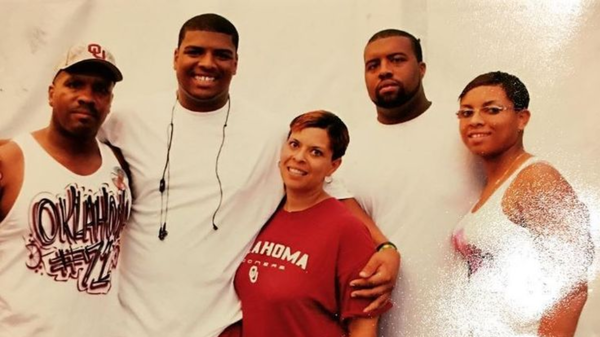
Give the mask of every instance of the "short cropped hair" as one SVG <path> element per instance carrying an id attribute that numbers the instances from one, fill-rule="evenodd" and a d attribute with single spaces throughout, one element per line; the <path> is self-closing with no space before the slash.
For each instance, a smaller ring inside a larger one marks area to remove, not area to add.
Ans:
<path id="1" fill-rule="evenodd" d="M 297 132 L 307 128 L 318 128 L 326 130 L 328 135 L 332 152 L 332 161 L 342 157 L 345 153 L 350 140 L 348 130 L 346 125 L 339 117 L 332 113 L 324 110 L 318 110 L 316 111 L 308 112 L 300 115 L 293 119 L 290 125 L 290 132 L 288 133 L 288 137 L 293 132 Z"/>
<path id="2" fill-rule="evenodd" d="M 500 71 L 493 72 L 489 72 L 478 76 L 468 83 L 459 96 L 459 100 L 463 98 L 468 92 L 475 88 L 482 86 L 500 86 L 504 91 L 507 97 L 514 105 L 514 109 L 518 111 L 520 110 L 527 109 L 530 101 L 530 97 L 527 89 L 523 82 L 516 76 Z"/>
<path id="3" fill-rule="evenodd" d="M 386 29 L 378 32 L 373 35 L 368 41 L 367 45 L 377 40 L 385 38 L 398 36 L 408 38 L 411 42 L 412 47 L 416 58 L 418 62 L 423 62 L 423 55 L 422 48 L 420 43 L 420 39 L 417 38 L 413 35 L 405 31 L 396 29 Z"/>
<path id="4" fill-rule="evenodd" d="M 187 31 L 205 31 L 225 34 L 231 36 L 234 45 L 236 50 L 238 49 L 239 39 L 238 33 L 234 25 L 227 19 L 217 14 L 212 13 L 208 13 L 195 16 L 185 22 L 180 29 L 178 39 L 178 48 L 181 44 Z"/>

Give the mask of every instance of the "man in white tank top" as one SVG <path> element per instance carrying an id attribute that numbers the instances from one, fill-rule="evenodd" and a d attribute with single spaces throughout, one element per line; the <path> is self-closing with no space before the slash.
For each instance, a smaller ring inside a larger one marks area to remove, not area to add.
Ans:
<path id="1" fill-rule="evenodd" d="M 71 47 L 57 67 L 55 76 L 48 89 L 48 100 L 52 113 L 49 125 L 32 133 L 18 136 L 0 147 L 0 336 L 45 336 L 115 336 L 119 324 L 116 269 L 121 248 L 120 234 L 130 213 L 131 198 L 126 173 L 110 149 L 96 140 L 97 131 L 109 112 L 115 83 L 123 79 L 111 53 L 98 44 L 91 43 Z"/>

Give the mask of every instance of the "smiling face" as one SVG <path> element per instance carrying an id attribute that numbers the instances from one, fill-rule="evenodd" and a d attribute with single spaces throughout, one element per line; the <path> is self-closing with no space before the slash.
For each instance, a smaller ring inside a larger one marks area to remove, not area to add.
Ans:
<path id="1" fill-rule="evenodd" d="M 207 31 L 191 30 L 186 32 L 181 44 L 174 52 L 174 67 L 179 85 L 178 97 L 183 107 L 194 111 L 212 111 L 223 107 L 228 99 L 230 83 L 237 70 L 237 52 L 230 35 Z"/>
<path id="2" fill-rule="evenodd" d="M 405 103 L 416 94 L 421 85 L 421 81 L 425 73 L 426 68 L 424 63 L 418 61 L 409 38 L 400 36 L 390 36 L 392 37 L 381 38 L 369 43 L 365 48 L 364 54 L 365 72 L 365 81 L 368 93 L 371 99 L 377 106 L 385 108 L 392 108 L 400 106 Z"/>
<path id="3" fill-rule="evenodd" d="M 286 187 L 286 193 L 292 191 L 296 193 L 309 193 L 322 190 L 325 177 L 332 175 L 341 163 L 341 158 L 332 161 L 332 153 L 329 136 L 326 130 L 319 128 L 309 127 L 301 130 L 291 132 L 280 153 L 280 161 L 279 166 L 281 175 Z"/>
<path id="4" fill-rule="evenodd" d="M 81 68 L 76 70 L 60 71 L 48 89 L 48 96 L 49 104 L 52 108 L 51 126 L 63 134 L 78 137 L 95 137 L 99 128 L 106 118 L 110 110 L 113 94 L 114 82 L 101 71 L 97 71 L 93 66 L 89 68 Z"/>
<path id="5" fill-rule="evenodd" d="M 491 157 L 499 155 L 516 146 L 522 146 L 522 134 L 529 120 L 530 115 L 527 109 L 515 111 L 513 103 L 508 99 L 504 90 L 501 86 L 480 86 L 474 88 L 465 94 L 460 101 L 459 120 L 459 131 L 463 141 L 469 150 L 475 154 L 485 157 Z"/>

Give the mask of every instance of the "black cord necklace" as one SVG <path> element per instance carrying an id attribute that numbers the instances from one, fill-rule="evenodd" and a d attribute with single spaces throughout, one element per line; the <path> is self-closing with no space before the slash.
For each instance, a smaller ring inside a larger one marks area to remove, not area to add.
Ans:
<path id="1" fill-rule="evenodd" d="M 167 150 L 165 163 L 159 185 L 159 191 L 161 196 L 160 225 L 158 237 L 163 242 L 168 234 L 167 225 L 169 199 L 170 165 L 170 154 L 173 142 L 174 126 L 174 116 L 175 108 L 178 102 L 177 96 L 172 106 L 170 122 L 167 129 L 168 137 Z M 215 173 L 219 188 L 219 201 L 211 219 L 213 230 L 217 230 L 219 229 L 215 221 L 217 214 L 222 205 L 223 197 L 223 191 L 221 179 L 219 173 L 219 161 L 225 143 L 226 129 L 229 117 L 231 105 L 230 97 L 228 95 L 227 104 L 227 108 L 225 120 L 222 129 L 222 137 L 215 161 Z"/>

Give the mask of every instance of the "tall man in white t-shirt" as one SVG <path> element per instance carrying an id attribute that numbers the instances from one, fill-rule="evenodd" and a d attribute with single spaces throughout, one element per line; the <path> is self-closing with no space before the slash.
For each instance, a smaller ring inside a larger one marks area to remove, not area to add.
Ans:
<path id="1" fill-rule="evenodd" d="M 111 149 L 96 139 L 96 134 L 110 110 L 114 85 L 123 78 L 110 52 L 96 42 L 71 47 L 61 60 L 48 90 L 48 100 L 52 113 L 49 125 L 43 129 L 19 135 L 0 147 L 0 336 L 22 337 L 115 336 L 120 326 L 119 304 L 117 295 L 119 278 L 116 272 L 121 244 L 121 233 L 130 212 L 131 196 L 125 173 Z"/>
<path id="2" fill-rule="evenodd" d="M 279 149 L 285 138 L 287 121 L 278 124 L 278 118 L 248 104 L 228 92 L 230 83 L 237 70 L 238 58 L 238 32 L 227 19 L 215 14 L 203 14 L 190 19 L 181 28 L 173 62 L 179 88 L 160 95 L 144 98 L 114 113 L 103 128 L 106 139 L 121 150 L 131 169 L 135 199 L 131 221 L 126 230 L 121 269 L 123 276 L 120 298 L 126 313 L 126 336 L 213 337 L 241 318 L 240 306 L 232 282 L 236 270 L 252 240 L 277 207 L 283 196 L 283 188 L 277 167 Z M 370 290 L 360 290 L 363 295 L 375 294 L 383 302 L 387 299 L 397 271 L 398 254 L 392 250 L 386 249 L 374 256 L 365 273 L 370 284 L 381 285 Z M 380 259 L 387 261 L 380 266 Z M 333 192 L 337 196 L 348 196 Z"/>
<path id="3" fill-rule="evenodd" d="M 365 81 L 369 96 L 376 106 L 376 115 L 364 118 L 356 128 L 351 127 L 353 139 L 340 173 L 350 191 L 387 237 L 396 244 L 402 255 L 402 267 L 393 297 L 394 307 L 382 318 L 381 328 L 383 336 L 453 336 L 451 326 L 452 321 L 444 291 L 445 277 L 449 276 L 445 259 L 450 240 L 450 231 L 477 195 L 479 188 L 470 157 L 460 142 L 452 106 L 444 109 L 433 104 L 426 97 L 422 82 L 426 72 L 419 40 L 409 33 L 393 29 L 377 32 L 369 41 L 364 49 Z"/>

